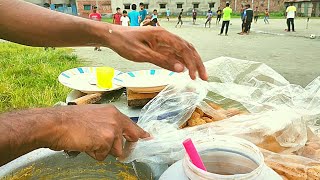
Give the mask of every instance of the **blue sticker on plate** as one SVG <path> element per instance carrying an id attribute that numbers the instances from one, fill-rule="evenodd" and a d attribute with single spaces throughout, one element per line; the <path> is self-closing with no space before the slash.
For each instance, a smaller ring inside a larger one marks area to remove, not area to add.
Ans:
<path id="1" fill-rule="evenodd" d="M 63 76 L 67 78 L 70 78 L 70 76 L 66 75 L 68 74 L 62 73 Z"/>
<path id="2" fill-rule="evenodd" d="M 123 80 L 116 78 L 113 79 L 117 81 L 123 82 Z"/>
<path id="3" fill-rule="evenodd" d="M 132 72 L 128 72 L 128 73 L 131 77 L 135 77 L 135 76 Z"/>
<path id="4" fill-rule="evenodd" d="M 77 68 L 80 73 L 84 73 L 83 69 L 81 68 Z"/>

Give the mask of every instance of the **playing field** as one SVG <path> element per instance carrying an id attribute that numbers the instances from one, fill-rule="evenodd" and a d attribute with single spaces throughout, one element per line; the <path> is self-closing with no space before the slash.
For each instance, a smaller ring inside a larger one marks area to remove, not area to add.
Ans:
<path id="1" fill-rule="evenodd" d="M 186 18 L 182 28 L 175 28 L 176 19 L 172 19 L 169 23 L 164 19 L 160 20 L 161 26 L 191 42 L 196 47 L 204 62 L 220 56 L 227 56 L 242 59 L 263 62 L 272 67 L 291 82 L 305 86 L 307 84 L 316 77 L 320 75 L 320 19 L 310 19 L 308 30 L 306 27 L 307 24 L 306 19 L 297 19 L 295 24 L 297 32 L 285 32 L 286 24 L 286 19 L 271 19 L 269 24 L 265 25 L 263 19 L 259 19 L 257 24 L 252 24 L 252 34 L 240 36 L 236 33 L 240 32 L 241 24 L 240 19 L 231 19 L 232 24 L 229 29 L 229 36 L 219 36 L 220 26 L 213 23 L 211 28 L 204 28 L 205 19 L 199 19 L 195 25 L 192 25 L 191 19 Z M 93 51 L 93 48 L 86 47 L 84 48 L 76 48 L 76 54 L 81 58 L 91 61 L 90 63 L 94 65 L 109 65 L 123 71 L 152 68 L 154 66 L 147 64 L 139 64 L 127 61 L 107 48 L 103 48 L 101 52 Z M 318 35 L 316 39 L 309 39 L 310 34 Z"/>

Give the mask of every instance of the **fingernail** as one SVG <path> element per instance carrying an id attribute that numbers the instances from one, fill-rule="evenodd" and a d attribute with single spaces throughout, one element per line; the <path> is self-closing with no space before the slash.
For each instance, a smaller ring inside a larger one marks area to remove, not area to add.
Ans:
<path id="1" fill-rule="evenodd" d="M 182 72 L 184 70 L 184 66 L 180 63 L 175 63 L 174 66 L 174 70 L 177 72 Z"/>
<path id="2" fill-rule="evenodd" d="M 205 73 L 204 80 L 208 81 L 206 80 L 208 80 L 208 75 L 209 74 Z"/>

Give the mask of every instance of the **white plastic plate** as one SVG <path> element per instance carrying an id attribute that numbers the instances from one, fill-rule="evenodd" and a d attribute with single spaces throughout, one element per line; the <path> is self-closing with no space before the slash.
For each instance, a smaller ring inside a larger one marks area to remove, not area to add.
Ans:
<path id="1" fill-rule="evenodd" d="M 96 67 L 77 67 L 79 68 L 74 68 L 63 72 L 60 74 L 58 78 L 59 82 L 68 87 L 86 93 L 90 93 L 101 92 L 117 90 L 121 88 L 122 88 L 122 86 L 115 83 L 115 81 L 113 78 L 113 87 L 109 89 L 105 89 L 97 87 L 96 84 Z M 122 74 L 122 72 L 115 69 L 115 73 L 114 78 L 118 75 Z"/>

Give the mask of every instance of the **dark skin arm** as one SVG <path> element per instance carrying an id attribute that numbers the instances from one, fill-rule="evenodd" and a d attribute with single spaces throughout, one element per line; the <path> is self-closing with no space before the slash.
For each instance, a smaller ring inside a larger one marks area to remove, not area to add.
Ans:
<path id="1" fill-rule="evenodd" d="M 141 138 L 149 137 L 149 134 L 140 128 L 127 117 L 118 111 L 115 107 L 108 105 L 85 105 L 83 106 L 72 106 L 55 108 L 39 109 L 34 109 L 16 112 L 6 113 L 0 115 L 0 131 L 2 135 L 0 137 L 0 166 L 26 153 L 39 148 L 49 148 L 53 150 L 64 150 L 85 152 L 97 160 L 104 160 L 108 154 L 118 157 L 122 156 L 123 142 L 123 138 L 130 142 L 134 142 Z"/>
<path id="2" fill-rule="evenodd" d="M 167 69 L 178 72 L 182 72 L 186 66 L 189 70 L 189 74 L 192 79 L 196 79 L 196 71 L 203 80 L 207 80 L 207 74 L 203 64 L 199 55 L 193 46 L 179 37 L 159 27 L 149 27 L 133 28 L 94 21 L 53 11 L 23 1 L 13 0 L 0 0 L 0 38 L 22 44 L 32 46 L 57 47 L 88 46 L 104 46 L 112 49 L 123 57 L 136 62 L 149 62 Z M 40 21 L 34 20 L 39 18 L 37 17 L 41 17 Z"/>
<path id="3" fill-rule="evenodd" d="M 0 0 L 0 38 L 10 41 L 31 46 L 58 47 L 83 46 L 104 46 L 112 49 L 123 57 L 136 62 L 149 62 L 170 70 L 181 72 L 187 66 L 190 75 L 194 80 L 197 71 L 202 79 L 207 80 L 207 75 L 199 55 L 191 44 L 159 27 L 131 28 L 94 21 L 53 11 L 23 1 L 13 0 Z M 120 141 L 123 136 L 129 141 L 136 141 L 140 138 L 144 138 L 149 135 L 134 124 L 125 116 L 111 106 L 79 106 L 54 109 L 43 109 L 29 110 L 16 113 L 8 113 L 0 115 L 0 132 L 4 135 L 0 136 L 0 164 L 3 164 L 17 157 L 40 147 L 48 147 L 54 150 L 70 150 L 86 152 L 98 160 L 104 159 L 110 153 L 119 157 L 122 153 L 122 145 Z M 41 21 L 34 20 L 41 16 Z"/>

